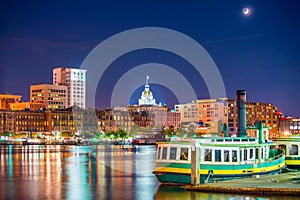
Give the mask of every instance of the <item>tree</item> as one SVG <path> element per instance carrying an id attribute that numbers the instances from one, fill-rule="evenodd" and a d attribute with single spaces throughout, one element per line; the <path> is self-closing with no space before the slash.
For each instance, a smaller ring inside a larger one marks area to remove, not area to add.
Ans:
<path id="1" fill-rule="evenodd" d="M 123 129 L 118 129 L 117 134 L 119 138 L 120 136 L 123 140 L 125 137 L 128 137 L 127 131 L 126 133 Z"/>
<path id="2" fill-rule="evenodd" d="M 173 125 L 170 125 L 167 129 L 163 129 L 162 132 L 164 134 L 169 137 L 175 136 L 176 134 L 175 129 Z"/>

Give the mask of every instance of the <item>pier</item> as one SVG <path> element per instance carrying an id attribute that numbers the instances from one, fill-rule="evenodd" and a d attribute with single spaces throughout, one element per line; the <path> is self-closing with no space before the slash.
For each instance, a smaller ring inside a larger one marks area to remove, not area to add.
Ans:
<path id="1" fill-rule="evenodd" d="M 250 194 L 265 195 L 285 195 L 300 196 L 300 171 L 295 171 L 297 172 L 292 172 L 279 174 L 275 175 L 266 175 L 257 177 L 241 179 L 237 179 L 205 184 L 197 185 L 189 185 L 185 186 L 185 190 L 192 191 L 222 193 Z"/>

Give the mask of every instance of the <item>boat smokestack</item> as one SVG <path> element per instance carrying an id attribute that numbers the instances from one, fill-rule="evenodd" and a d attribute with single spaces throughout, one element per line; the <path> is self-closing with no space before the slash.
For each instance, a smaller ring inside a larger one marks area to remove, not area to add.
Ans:
<path id="1" fill-rule="evenodd" d="M 236 96 L 237 114 L 237 127 L 238 137 L 244 137 L 247 135 L 246 132 L 246 91 L 244 90 L 237 90 L 236 92 Z"/>

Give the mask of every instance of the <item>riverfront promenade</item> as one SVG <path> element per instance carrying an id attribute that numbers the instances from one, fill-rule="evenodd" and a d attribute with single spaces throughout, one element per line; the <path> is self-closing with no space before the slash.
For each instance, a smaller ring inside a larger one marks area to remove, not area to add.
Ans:
<path id="1" fill-rule="evenodd" d="M 185 186 L 185 190 L 192 191 L 210 192 L 223 193 L 249 194 L 270 195 L 285 195 L 300 196 L 300 171 L 295 172 L 283 173 L 282 174 L 261 176 L 257 178 L 251 178 L 239 179 L 223 181 L 215 183 L 210 183 L 198 185 L 197 186 L 189 185 Z"/>

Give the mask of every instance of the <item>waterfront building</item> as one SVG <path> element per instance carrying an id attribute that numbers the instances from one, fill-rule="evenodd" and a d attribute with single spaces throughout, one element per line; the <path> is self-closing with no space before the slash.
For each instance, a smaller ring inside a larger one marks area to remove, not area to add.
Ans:
<path id="1" fill-rule="evenodd" d="M 45 130 L 45 116 L 43 112 L 29 111 L 18 111 L 4 110 L 0 110 L 0 132 L 5 133 L 3 132 L 18 133 L 24 133 L 31 134 L 37 132 L 43 133 Z"/>
<path id="2" fill-rule="evenodd" d="M 1 109 L 5 110 L 10 109 L 9 104 L 11 103 L 15 103 L 21 101 L 22 96 L 20 95 L 4 94 L 0 94 L 0 109 Z"/>
<path id="3" fill-rule="evenodd" d="M 84 110 L 81 109 L 77 107 L 73 107 L 71 108 L 64 109 L 58 110 L 49 110 L 45 111 L 46 117 L 45 116 L 46 131 L 51 135 L 58 135 L 66 133 L 73 136 L 77 135 L 81 135 L 83 133 L 84 119 L 83 121 L 84 115 Z"/>
<path id="4" fill-rule="evenodd" d="M 175 130 L 179 128 L 181 123 L 180 120 L 180 113 L 178 112 L 167 112 L 167 117 L 164 127 L 170 127 L 171 125 L 173 126 Z"/>
<path id="5" fill-rule="evenodd" d="M 0 110 L 0 132 L 4 133 L 7 132 L 15 132 L 15 116 L 13 111 L 7 110 Z"/>
<path id="6" fill-rule="evenodd" d="M 227 125 L 228 123 L 228 99 L 219 98 L 221 99 L 205 99 L 193 101 L 190 103 L 183 104 L 179 104 L 175 105 L 175 111 L 180 113 L 181 123 L 187 124 L 191 123 L 208 125 L 211 133 L 219 133 L 221 132 L 222 124 L 226 123 Z"/>
<path id="7" fill-rule="evenodd" d="M 181 114 L 181 123 L 187 124 L 190 123 L 203 123 L 209 126 L 209 132 L 217 133 L 221 133 L 223 130 L 223 124 L 227 125 L 228 134 L 233 135 L 237 134 L 237 106 L 235 100 L 227 98 L 221 98 L 217 99 L 209 99 L 197 100 L 190 103 L 182 104 L 175 105 L 175 111 L 180 112 Z M 254 102 L 246 102 L 246 124 L 249 126 L 254 126 L 255 121 L 260 121 L 264 123 L 264 125 L 270 127 L 270 138 L 275 138 L 278 133 L 278 108 L 270 103 Z"/>
<path id="8" fill-rule="evenodd" d="M 82 134 L 83 130 L 83 123 L 84 113 L 82 109 L 67 108 L 69 109 L 61 109 L 36 111 L 24 110 L 0 110 L 0 133 L 8 132 L 12 133 L 21 134 L 25 133 L 29 136 L 36 133 L 43 134 L 46 136 L 51 136 L 58 135 L 62 133 L 68 133 L 71 135 L 78 135 Z"/>
<path id="9" fill-rule="evenodd" d="M 46 108 L 49 109 L 66 109 L 68 104 L 68 100 L 67 93 L 68 89 L 67 86 L 60 85 L 44 84 L 40 84 L 38 85 L 31 85 L 30 88 L 30 102 L 33 103 L 40 103 L 45 104 Z"/>
<path id="10" fill-rule="evenodd" d="M 113 115 L 113 109 L 111 108 L 109 109 L 102 110 L 96 111 L 96 112 L 98 123 L 98 127 L 103 131 L 110 131 L 114 130 L 115 126 L 115 123 Z"/>
<path id="11" fill-rule="evenodd" d="M 247 122 L 246 122 L 248 126 L 255 126 L 255 122 L 259 121 L 263 122 L 264 126 L 270 127 L 270 132 L 269 130 L 270 138 L 275 138 L 279 136 L 278 133 L 279 116 L 278 115 L 278 107 L 273 105 L 269 103 L 259 102 L 247 102 L 246 105 L 246 118 Z"/>
<path id="12" fill-rule="evenodd" d="M 150 129 L 155 128 L 162 128 L 166 126 L 167 118 L 169 110 L 166 106 L 162 106 L 161 103 L 157 104 L 152 92 L 150 89 L 149 80 L 149 76 L 147 76 L 146 81 L 143 92 L 141 94 L 138 105 L 129 105 L 127 108 L 133 122 L 137 125 L 142 128 Z M 171 113 L 169 119 L 171 119 Z"/>
<path id="13" fill-rule="evenodd" d="M 46 103 L 28 102 L 16 102 L 14 103 L 9 103 L 9 106 L 10 110 L 33 110 L 31 111 L 39 110 L 43 109 L 47 107 Z"/>
<path id="14" fill-rule="evenodd" d="M 117 128 L 121 128 L 122 130 L 130 132 L 131 129 L 134 124 L 134 121 L 133 121 L 131 116 L 129 112 L 127 107 L 116 107 L 112 109 L 112 113 L 114 122 L 114 126 Z"/>
<path id="15" fill-rule="evenodd" d="M 77 106 L 84 109 L 86 108 L 86 70 L 84 69 L 79 69 L 60 67 L 58 67 L 53 69 L 53 84 L 58 85 L 63 85 L 67 86 L 68 90 L 67 91 L 68 103 L 67 107 Z"/>
<path id="16" fill-rule="evenodd" d="M 287 117 L 283 116 L 279 118 L 279 137 L 283 137 L 291 135 L 300 134 L 300 119 L 291 117 Z"/>

